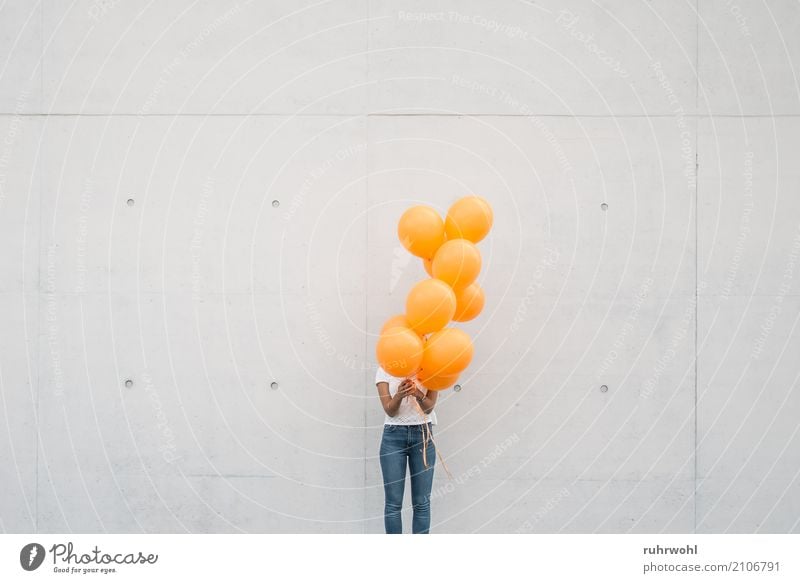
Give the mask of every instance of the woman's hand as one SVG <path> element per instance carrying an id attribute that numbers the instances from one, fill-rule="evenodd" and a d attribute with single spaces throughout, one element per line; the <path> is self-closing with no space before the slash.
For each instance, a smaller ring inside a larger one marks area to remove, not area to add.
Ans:
<path id="1" fill-rule="evenodd" d="M 410 396 L 415 396 L 416 386 L 413 380 L 406 378 L 401 381 L 396 392 L 391 396 L 388 383 L 384 381 L 376 383 L 381 402 L 386 414 L 392 417 L 396 416 L 403 399 Z"/>
<path id="2" fill-rule="evenodd" d="M 425 414 L 431 413 L 435 406 L 438 395 L 438 391 L 428 391 L 423 393 L 418 387 L 418 385 L 414 382 L 414 390 L 412 394 L 416 398 L 419 405 Z"/>
<path id="3" fill-rule="evenodd" d="M 396 393 L 396 396 L 399 400 L 408 396 L 413 396 L 417 392 L 418 392 L 414 383 L 411 379 L 406 378 L 399 384 L 398 389 Z"/>

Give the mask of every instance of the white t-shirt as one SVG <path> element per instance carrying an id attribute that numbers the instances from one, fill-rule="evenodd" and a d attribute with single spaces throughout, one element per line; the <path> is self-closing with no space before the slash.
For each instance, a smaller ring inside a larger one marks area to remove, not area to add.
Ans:
<path id="1" fill-rule="evenodd" d="M 437 423 L 435 411 L 423 416 L 417 406 L 414 396 L 408 396 L 402 400 L 396 415 L 392 417 L 386 414 L 384 424 L 395 425 L 412 425 L 430 422 L 434 425 Z M 375 379 L 376 387 L 378 382 L 387 382 L 389 386 L 389 392 L 391 396 L 395 395 L 403 378 L 389 375 L 382 367 L 378 366 Z M 418 384 L 420 391 L 427 395 L 427 389 Z"/>

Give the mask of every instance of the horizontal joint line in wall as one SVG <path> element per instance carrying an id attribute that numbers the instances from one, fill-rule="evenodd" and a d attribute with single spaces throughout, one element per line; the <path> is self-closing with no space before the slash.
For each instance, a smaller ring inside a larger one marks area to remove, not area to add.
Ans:
<path id="1" fill-rule="evenodd" d="M 111 117 L 137 118 L 162 117 L 168 118 L 179 117 L 198 117 L 202 118 L 225 117 L 294 117 L 298 118 L 309 117 L 349 118 L 368 117 L 460 117 L 483 118 L 499 117 L 508 118 L 530 118 L 535 117 L 558 118 L 595 118 L 599 119 L 674 118 L 680 114 L 559 114 L 545 113 L 539 114 L 467 113 L 370 113 L 366 114 L 358 113 L 245 113 L 216 113 L 212 114 L 194 113 L 165 113 L 149 114 L 125 113 L 26 113 L 0 112 L 0 117 L 96 117 L 100 118 Z M 795 114 L 682 114 L 681 117 L 700 119 L 767 119 L 800 118 L 800 113 Z"/>

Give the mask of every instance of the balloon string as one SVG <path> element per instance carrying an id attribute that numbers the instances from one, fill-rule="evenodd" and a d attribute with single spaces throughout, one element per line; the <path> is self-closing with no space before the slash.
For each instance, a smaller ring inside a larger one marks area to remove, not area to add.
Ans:
<path id="1" fill-rule="evenodd" d="M 426 422 L 422 424 L 423 440 L 423 463 L 425 468 L 428 468 L 427 457 L 427 444 L 429 440 L 434 446 L 443 467 L 450 480 L 454 479 L 453 478 L 442 455 L 439 447 L 434 442 L 431 430 Z M 424 422 L 427 414 L 422 409 L 416 398 L 414 398 L 413 401 L 421 416 Z"/>

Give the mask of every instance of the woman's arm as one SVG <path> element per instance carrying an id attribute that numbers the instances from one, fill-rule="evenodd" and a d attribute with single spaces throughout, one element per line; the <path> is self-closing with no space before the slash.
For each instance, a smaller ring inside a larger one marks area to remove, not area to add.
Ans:
<path id="1" fill-rule="evenodd" d="M 415 388 L 415 397 L 420 406 L 425 414 L 430 414 L 434 409 L 438 396 L 438 391 L 429 390 L 425 395 L 419 390 Z"/>
<path id="2" fill-rule="evenodd" d="M 384 411 L 391 417 L 395 417 L 402 401 L 407 396 L 413 394 L 414 386 L 405 379 L 400 385 L 394 396 L 391 396 L 389 392 L 389 386 L 387 382 L 378 382 L 377 385 L 379 395 Z"/>

